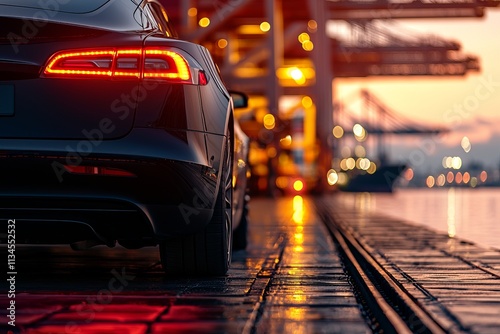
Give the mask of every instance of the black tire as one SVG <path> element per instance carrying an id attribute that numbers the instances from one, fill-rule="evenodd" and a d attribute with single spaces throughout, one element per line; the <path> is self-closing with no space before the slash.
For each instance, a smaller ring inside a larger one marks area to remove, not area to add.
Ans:
<path id="1" fill-rule="evenodd" d="M 233 233 L 233 250 L 241 250 L 246 249 L 247 245 L 247 241 L 248 219 L 248 204 L 250 196 L 245 194 L 244 205 L 243 210 L 241 218 L 240 223 Z"/>
<path id="2" fill-rule="evenodd" d="M 203 231 L 193 235 L 188 235 L 169 240 L 164 241 L 160 243 L 160 257 L 165 273 L 170 276 L 216 276 L 225 275 L 229 267 L 231 260 L 233 234 L 232 233 L 232 153 L 229 137 L 225 146 L 224 162 L 218 194 L 212 218 Z"/>

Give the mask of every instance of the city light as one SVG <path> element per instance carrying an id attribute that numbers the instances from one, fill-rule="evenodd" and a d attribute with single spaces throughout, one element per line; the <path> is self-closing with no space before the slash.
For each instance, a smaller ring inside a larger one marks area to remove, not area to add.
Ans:
<path id="1" fill-rule="evenodd" d="M 306 51 L 312 51 L 314 49 L 314 45 L 312 41 L 309 40 L 302 43 L 302 48 Z"/>
<path id="2" fill-rule="evenodd" d="M 354 151 L 356 156 L 362 158 L 364 158 L 366 155 L 366 149 L 361 145 L 357 145 Z"/>
<path id="3" fill-rule="evenodd" d="M 275 128 L 275 117 L 271 114 L 266 114 L 263 119 L 264 127 L 269 130 L 271 130 Z"/>
<path id="4" fill-rule="evenodd" d="M 363 126 L 362 126 L 359 124 L 355 124 L 353 127 L 353 133 L 356 139 L 357 140 L 361 142 L 365 140 L 367 135 L 366 131 Z"/>
<path id="5" fill-rule="evenodd" d="M 298 68 L 297 67 L 293 67 L 289 69 L 289 76 L 299 85 L 303 85 L 306 81 L 306 79 L 303 72 Z"/>
<path id="6" fill-rule="evenodd" d="M 311 32 L 315 32 L 317 29 L 317 22 L 314 20 L 309 20 L 308 23 L 308 30 Z"/>
<path id="7" fill-rule="evenodd" d="M 204 28 L 209 26 L 210 24 L 210 19 L 206 17 L 204 17 L 199 20 L 199 26 Z"/>
<path id="8" fill-rule="evenodd" d="M 466 136 L 464 136 L 461 141 L 461 145 L 463 149 L 466 153 L 469 153 L 471 150 L 471 143 L 468 137 Z"/>
<path id="9" fill-rule="evenodd" d="M 192 7 L 188 9 L 188 16 L 192 17 L 196 17 L 197 15 L 197 8 L 193 7 Z"/>
<path id="10" fill-rule="evenodd" d="M 449 169 L 453 169 L 457 170 L 461 168 L 462 166 L 462 159 L 459 157 L 450 157 L 448 156 L 443 158 L 442 163 L 443 168 Z"/>
<path id="11" fill-rule="evenodd" d="M 265 21 L 261 23 L 259 27 L 262 32 L 267 32 L 271 29 L 271 25 L 267 22 Z"/>
<path id="12" fill-rule="evenodd" d="M 288 135 L 281 139 L 280 140 L 280 145 L 285 148 L 289 148 L 290 147 L 292 143 L 292 139 L 291 135 Z"/>
<path id="13" fill-rule="evenodd" d="M 437 186 L 442 187 L 445 185 L 446 181 L 446 176 L 444 174 L 440 174 L 437 178 L 436 180 L 436 184 Z"/>
<path id="14" fill-rule="evenodd" d="M 306 108 L 311 108 L 313 105 L 313 101 L 311 97 L 306 95 L 306 96 L 303 97 L 301 101 L 303 107 Z"/>
<path id="15" fill-rule="evenodd" d="M 342 127 L 338 125 L 334 127 L 332 132 L 333 132 L 334 137 L 338 139 L 342 138 L 344 134 L 344 131 Z"/>
<path id="16" fill-rule="evenodd" d="M 370 162 L 370 165 L 367 171 L 369 175 L 370 174 L 374 174 L 375 173 L 377 169 L 377 165 L 373 162 Z"/>
<path id="17" fill-rule="evenodd" d="M 330 169 L 327 174 L 327 181 L 329 185 L 334 185 L 339 181 L 339 177 L 337 172 L 333 169 Z"/>
<path id="18" fill-rule="evenodd" d="M 227 47 L 228 43 L 229 42 L 225 39 L 219 39 L 217 44 L 219 48 L 221 48 L 222 49 Z"/>
<path id="19" fill-rule="evenodd" d="M 428 176 L 426 180 L 426 184 L 428 188 L 433 188 L 435 184 L 435 180 L 433 176 Z"/>
<path id="20" fill-rule="evenodd" d="M 305 33 L 301 33 L 298 37 L 298 39 L 300 43 L 304 43 L 305 41 L 309 41 L 310 39 L 310 38 L 309 34 L 304 32 Z"/>
<path id="21" fill-rule="evenodd" d="M 304 185 L 302 181 L 301 180 L 297 180 L 293 183 L 293 187 L 295 191 L 299 192 L 303 190 L 304 189 Z"/>

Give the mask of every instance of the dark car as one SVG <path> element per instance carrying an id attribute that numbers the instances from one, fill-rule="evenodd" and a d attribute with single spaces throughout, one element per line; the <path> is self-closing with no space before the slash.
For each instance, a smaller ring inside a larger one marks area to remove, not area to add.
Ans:
<path id="1" fill-rule="evenodd" d="M 128 249 L 159 245 L 161 261 L 167 274 L 221 275 L 226 272 L 231 260 L 233 231 L 237 237 L 234 247 L 244 247 L 246 242 L 245 202 L 247 139 L 233 119 L 233 101 L 223 83 L 208 51 L 202 46 L 178 39 L 169 22 L 164 8 L 157 1 L 121 0 L 49 1 L 29 0 L 0 0 L 0 221 L 15 219 L 16 243 L 67 243 L 77 250 L 97 245 L 115 246 L 116 242 Z M 237 94 L 238 104 L 245 107 L 246 97 Z M 6 227 L 0 233 L 1 242 L 7 242 Z"/>

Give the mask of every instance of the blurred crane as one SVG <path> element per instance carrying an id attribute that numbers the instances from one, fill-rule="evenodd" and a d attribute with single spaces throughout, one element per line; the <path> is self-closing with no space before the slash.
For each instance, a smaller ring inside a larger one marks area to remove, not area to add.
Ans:
<path id="1" fill-rule="evenodd" d="M 314 111 L 305 115 L 315 115 L 315 134 L 321 153 L 316 156 L 319 175 L 329 169 L 333 122 L 332 81 L 337 77 L 404 76 L 462 76 L 481 69 L 477 56 L 463 54 L 460 43 L 433 36 L 416 35 L 410 32 L 401 34 L 400 27 L 389 26 L 391 19 L 422 18 L 479 18 L 484 16 L 486 9 L 500 7 L 500 0 L 306 0 L 186 0 L 178 1 L 158 0 L 166 6 L 182 37 L 201 43 L 209 49 L 219 66 L 224 80 L 230 88 L 243 91 L 263 101 L 261 108 L 279 118 L 281 96 L 289 95 L 303 96 L 312 98 Z M 347 34 L 340 34 L 334 29 L 338 25 L 344 25 Z"/>

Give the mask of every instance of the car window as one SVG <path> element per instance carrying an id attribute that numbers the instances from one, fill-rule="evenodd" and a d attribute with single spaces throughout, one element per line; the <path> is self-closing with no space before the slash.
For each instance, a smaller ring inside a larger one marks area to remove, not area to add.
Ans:
<path id="1" fill-rule="evenodd" d="M 170 37 L 177 38 L 178 36 L 175 30 L 170 23 L 168 17 L 167 13 L 161 4 L 160 4 L 156 1 L 151 1 L 150 3 L 151 9 L 157 21 L 161 31 L 168 37 Z"/>

